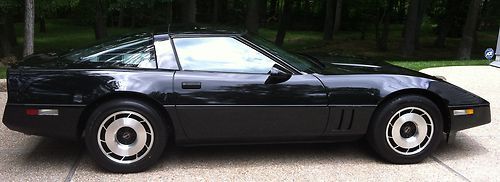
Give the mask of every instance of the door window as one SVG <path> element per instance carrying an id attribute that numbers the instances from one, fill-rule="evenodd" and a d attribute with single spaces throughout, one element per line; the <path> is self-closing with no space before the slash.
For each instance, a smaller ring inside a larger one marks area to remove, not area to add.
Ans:
<path id="1" fill-rule="evenodd" d="M 248 73 L 267 74 L 276 63 L 271 59 L 236 39 L 229 37 L 205 37 L 203 38 L 178 38 L 174 39 L 175 45 L 181 66 L 183 70 L 196 71 L 226 72 L 241 73 Z"/>

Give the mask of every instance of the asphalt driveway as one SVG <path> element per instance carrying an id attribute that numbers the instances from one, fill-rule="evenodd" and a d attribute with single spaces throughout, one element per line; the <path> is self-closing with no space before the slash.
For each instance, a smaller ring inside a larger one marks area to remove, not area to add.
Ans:
<path id="1" fill-rule="evenodd" d="M 382 179 L 388 181 L 499 181 L 500 171 L 500 116 L 500 69 L 483 66 L 476 67 L 454 67 L 427 69 L 422 72 L 444 76 L 451 82 L 484 97 L 492 103 L 493 122 L 488 125 L 460 132 L 454 144 L 443 144 L 433 156 L 422 163 L 413 165 L 397 165 L 387 164 L 377 159 L 365 142 L 326 144 L 267 145 L 255 146 L 207 147 L 184 148 L 178 147 L 171 147 L 155 167 L 146 172 L 135 174 L 112 174 L 98 168 L 90 158 L 81 143 L 64 141 L 26 135 L 8 130 L 4 125 L 0 125 L 0 181 L 152 181 L 266 181 L 363 181 L 367 180 L 374 181 Z M 6 98 L 6 93 L 0 93 L 1 114 Z"/>

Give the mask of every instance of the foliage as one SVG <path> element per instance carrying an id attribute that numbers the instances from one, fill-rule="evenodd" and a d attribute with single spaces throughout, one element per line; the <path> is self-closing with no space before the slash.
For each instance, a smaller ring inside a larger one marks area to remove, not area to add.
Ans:
<path id="1" fill-rule="evenodd" d="M 43 16 L 49 15 L 54 13 L 58 11 L 58 10 L 71 8 L 77 6 L 79 2 L 79 0 L 38 0 L 36 1 L 35 2 L 35 10 L 37 11 L 36 14 L 39 14 Z"/>
<path id="2" fill-rule="evenodd" d="M 1 0 L 0 3 L 0 14 L 6 14 L 11 12 L 21 7 L 22 5 L 19 0 Z"/>

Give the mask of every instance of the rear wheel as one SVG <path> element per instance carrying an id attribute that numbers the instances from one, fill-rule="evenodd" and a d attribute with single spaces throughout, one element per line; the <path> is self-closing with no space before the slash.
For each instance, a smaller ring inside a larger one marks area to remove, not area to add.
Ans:
<path id="1" fill-rule="evenodd" d="M 383 105 L 375 114 L 367 136 L 372 147 L 384 160 L 394 163 L 403 164 L 420 162 L 430 155 L 435 150 L 442 140 L 443 130 L 443 121 L 442 116 L 437 106 L 427 98 L 419 96 L 412 95 L 397 98 L 390 101 Z"/>
<path id="2" fill-rule="evenodd" d="M 123 100 L 115 100 L 104 104 L 97 108 L 91 116 L 90 121 L 86 129 L 86 142 L 89 152 L 98 164 L 104 168 L 113 172 L 129 173 L 130 172 L 140 172 L 152 166 L 161 156 L 166 145 L 167 137 L 165 125 L 161 116 L 155 109 L 144 103 L 139 101 Z"/>

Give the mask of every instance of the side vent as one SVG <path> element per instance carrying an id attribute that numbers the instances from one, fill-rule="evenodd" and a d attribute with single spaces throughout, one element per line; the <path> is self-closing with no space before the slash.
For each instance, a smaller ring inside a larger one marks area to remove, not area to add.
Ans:
<path id="1" fill-rule="evenodd" d="M 340 114 L 340 119 L 338 122 L 337 130 L 350 130 L 352 127 L 353 122 L 354 118 L 355 110 L 353 109 L 341 109 Z"/>
<path id="2" fill-rule="evenodd" d="M 327 127 L 325 134 L 327 135 L 355 133 L 360 134 L 364 134 L 369 124 L 371 116 L 375 110 L 375 106 L 366 106 L 350 107 L 346 106 L 346 107 L 341 106 L 335 107 L 330 107 L 330 112 L 329 119 Z"/>

